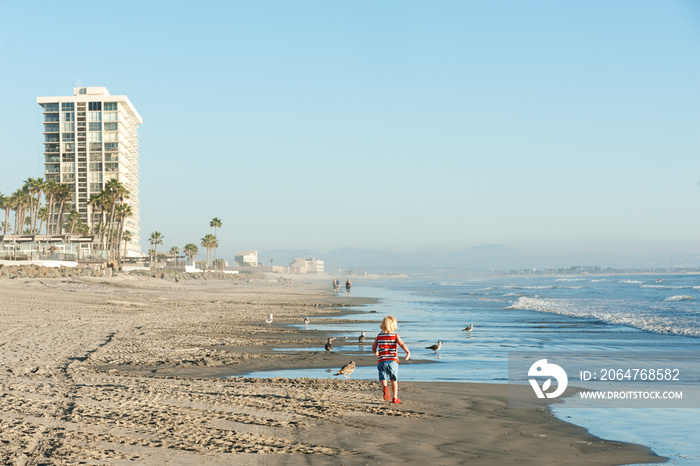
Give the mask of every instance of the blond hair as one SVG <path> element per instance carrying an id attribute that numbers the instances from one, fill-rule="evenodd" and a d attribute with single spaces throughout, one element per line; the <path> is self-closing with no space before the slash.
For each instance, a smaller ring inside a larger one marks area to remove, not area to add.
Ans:
<path id="1" fill-rule="evenodd" d="M 394 332 L 397 328 L 397 320 L 395 317 L 391 316 L 385 316 L 380 325 L 381 331 L 384 333 L 390 333 Z"/>

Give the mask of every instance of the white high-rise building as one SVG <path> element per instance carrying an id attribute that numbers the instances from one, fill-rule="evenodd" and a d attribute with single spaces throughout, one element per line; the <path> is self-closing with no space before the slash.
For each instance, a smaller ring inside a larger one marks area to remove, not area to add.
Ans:
<path id="1" fill-rule="evenodd" d="M 37 103 L 43 108 L 45 173 L 43 179 L 68 185 L 73 195 L 74 202 L 67 211 L 74 209 L 79 213 L 81 221 L 91 227 L 98 221 L 98 214 L 90 211 L 88 203 L 92 194 L 100 193 L 111 179 L 115 178 L 129 190 L 128 202 L 133 214 L 126 219 L 125 229 L 133 234 L 127 246 L 127 255 L 132 256 L 140 254 L 139 235 L 139 162 L 138 125 L 142 124 L 142 118 L 125 95 L 112 96 L 105 87 L 76 87 L 72 96 L 46 97 L 37 97 Z M 56 218 L 48 220 L 55 224 Z"/>

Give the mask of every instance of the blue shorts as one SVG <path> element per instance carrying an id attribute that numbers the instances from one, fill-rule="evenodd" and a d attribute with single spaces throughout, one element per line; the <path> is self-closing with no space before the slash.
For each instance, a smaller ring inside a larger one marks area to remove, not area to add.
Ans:
<path id="1" fill-rule="evenodd" d="M 386 380 L 397 381 L 398 379 L 399 364 L 395 361 L 384 361 L 378 363 L 377 367 L 379 374 L 379 381 Z"/>

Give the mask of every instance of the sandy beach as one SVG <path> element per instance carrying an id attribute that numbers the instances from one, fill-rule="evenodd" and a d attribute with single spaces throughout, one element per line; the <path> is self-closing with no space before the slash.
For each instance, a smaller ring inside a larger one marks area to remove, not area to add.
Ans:
<path id="1" fill-rule="evenodd" d="M 168 280 L 122 275 L 110 278 L 0 279 L 0 462 L 4 464 L 165 464 L 176 465 L 273 464 L 456 464 L 572 464 L 610 465 L 664 461 L 642 446 L 599 439 L 576 426 L 557 420 L 545 410 L 507 410 L 507 385 L 401 382 L 402 406 L 385 403 L 376 381 L 336 379 L 254 379 L 243 376 L 249 371 L 287 367 L 325 367 L 338 370 L 348 357 L 324 351 L 325 334 L 291 328 L 286 325 L 335 312 L 332 307 L 370 305 L 372 300 L 326 294 L 317 282 L 294 281 L 289 287 L 276 279 L 258 278 L 249 282 L 226 280 L 184 280 L 177 284 Z M 301 353 L 272 351 L 273 347 L 290 348 L 301 346 L 319 348 Z M 357 365 L 374 365 L 373 358 L 361 357 Z M 272 312 L 275 321 L 269 326 L 264 319 Z"/>

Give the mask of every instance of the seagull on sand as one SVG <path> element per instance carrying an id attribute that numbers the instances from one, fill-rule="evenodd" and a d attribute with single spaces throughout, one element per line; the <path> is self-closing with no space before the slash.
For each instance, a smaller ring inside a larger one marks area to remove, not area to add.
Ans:
<path id="1" fill-rule="evenodd" d="M 343 375 L 348 379 L 350 379 L 349 375 L 354 371 L 355 367 L 355 363 L 356 362 L 352 361 L 351 362 L 345 365 L 335 374 L 334 373 L 335 376 L 339 375 Z"/>
<path id="2" fill-rule="evenodd" d="M 336 340 L 335 339 L 334 337 L 330 337 L 325 345 L 325 349 L 326 351 L 330 351 L 333 349 L 332 340 Z"/>
<path id="3" fill-rule="evenodd" d="M 364 343 L 365 342 L 365 338 L 366 332 L 362 332 L 358 340 L 360 344 Z"/>
<path id="4" fill-rule="evenodd" d="M 269 326 L 273 321 L 273 314 L 271 313 L 267 319 L 265 321 Z"/>
<path id="5" fill-rule="evenodd" d="M 304 324 L 307 325 L 310 323 L 310 319 L 307 317 L 305 317 L 304 320 Z"/>
<path id="6" fill-rule="evenodd" d="M 469 326 L 463 329 L 463 331 L 470 332 L 472 331 L 474 327 L 473 324 L 470 324 Z"/>
<path id="7" fill-rule="evenodd" d="M 425 348 L 428 349 L 438 352 L 437 351 L 441 349 L 442 345 L 442 341 L 438 341 L 437 344 L 431 346 Z"/>

